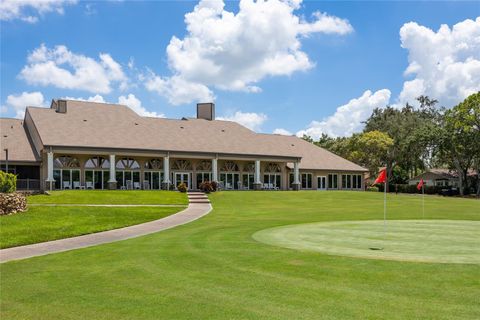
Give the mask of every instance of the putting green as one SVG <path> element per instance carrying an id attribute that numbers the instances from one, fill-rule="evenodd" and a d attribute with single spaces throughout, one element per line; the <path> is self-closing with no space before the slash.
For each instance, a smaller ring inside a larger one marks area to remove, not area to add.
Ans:
<path id="1" fill-rule="evenodd" d="M 452 220 L 399 220 L 387 221 L 387 231 L 384 239 L 383 220 L 371 220 L 369 221 L 352 221 L 300 224 L 266 229 L 257 232 L 252 236 L 255 240 L 271 245 L 300 250 L 315 251 L 327 254 L 363 258 L 419 262 L 480 264 L 480 221 Z M 381 250 L 374 250 L 370 248 L 384 248 Z"/>

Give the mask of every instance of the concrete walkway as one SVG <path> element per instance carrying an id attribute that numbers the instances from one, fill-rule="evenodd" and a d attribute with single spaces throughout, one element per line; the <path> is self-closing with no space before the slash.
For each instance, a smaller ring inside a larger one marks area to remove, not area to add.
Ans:
<path id="1" fill-rule="evenodd" d="M 121 204 L 29 204 L 29 206 L 35 206 L 56 207 L 109 207 L 187 207 L 187 204 L 141 204 L 135 205 Z"/>
<path id="2" fill-rule="evenodd" d="M 211 205 L 206 195 L 198 192 L 188 193 L 190 203 L 185 210 L 161 219 L 137 225 L 101 232 L 86 235 L 63 239 L 28 245 L 4 249 L 0 250 L 0 264 L 12 260 L 17 260 L 71 250 L 133 238 L 165 230 L 184 224 L 188 223 L 200 218 L 209 213 L 212 209 Z"/>

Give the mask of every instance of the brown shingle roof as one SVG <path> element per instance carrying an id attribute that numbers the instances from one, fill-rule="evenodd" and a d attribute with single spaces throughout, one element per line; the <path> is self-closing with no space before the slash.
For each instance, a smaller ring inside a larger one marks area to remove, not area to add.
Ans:
<path id="1" fill-rule="evenodd" d="M 211 121 L 200 119 L 177 120 L 145 117 L 141 117 L 126 106 L 75 101 L 68 100 L 66 113 L 58 113 L 53 109 L 28 107 L 27 110 L 34 122 L 45 146 L 67 146 L 151 150 L 237 154 L 292 157 L 298 157 L 295 148 L 284 146 L 280 147 L 252 131 L 234 122 L 217 120 Z"/>
<path id="2" fill-rule="evenodd" d="M 300 168 L 305 169 L 357 171 L 367 170 L 355 164 L 314 145 L 294 136 L 286 136 L 267 134 L 258 134 L 234 122 L 229 121 L 194 119 L 179 120 L 144 117 L 138 115 L 127 106 L 67 100 L 67 113 L 58 113 L 53 109 L 27 107 L 27 112 L 32 118 L 45 146 L 84 147 L 193 152 L 271 156 L 293 158 L 302 158 Z"/>
<path id="3" fill-rule="evenodd" d="M 5 161 L 5 157 L 6 155 L 4 149 L 9 149 L 9 161 L 15 161 L 30 162 L 39 160 L 38 156 L 34 150 L 33 146 L 29 140 L 23 125 L 23 120 L 18 119 L 0 118 L 0 156 L 0 160 Z"/>

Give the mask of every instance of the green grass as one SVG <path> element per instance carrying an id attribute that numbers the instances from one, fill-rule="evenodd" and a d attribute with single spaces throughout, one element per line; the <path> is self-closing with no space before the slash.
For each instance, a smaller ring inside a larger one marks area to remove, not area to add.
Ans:
<path id="1" fill-rule="evenodd" d="M 0 248 L 5 248 L 41 242 L 59 239 L 86 234 L 120 228 L 162 218 L 184 209 L 180 207 L 79 207 L 70 206 L 66 207 L 47 207 L 35 206 L 29 207 L 28 211 L 13 215 L 0 217 Z"/>
<path id="2" fill-rule="evenodd" d="M 379 193 L 341 192 L 223 192 L 210 195 L 214 209 L 209 215 L 192 223 L 162 232 L 130 240 L 19 261 L 13 261 L 1 265 L 1 319 L 282 319 L 479 319 L 480 265 L 403 262 L 344 257 L 272 246 L 255 241 L 251 236 L 259 230 L 285 225 L 325 221 L 378 220 L 383 218 L 383 195 Z M 480 201 L 426 196 L 426 219 L 449 220 L 480 220 Z M 420 196 L 389 195 L 389 219 L 421 219 Z"/>
<path id="3" fill-rule="evenodd" d="M 386 231 L 383 220 L 326 222 L 289 225 L 261 230 L 252 236 L 255 240 L 272 245 L 293 249 L 315 251 L 335 255 L 366 258 L 404 261 L 450 263 L 467 263 L 480 264 L 480 221 L 462 220 L 430 220 L 391 220 L 386 223 Z"/>
<path id="4" fill-rule="evenodd" d="M 151 191 L 132 190 L 128 191 L 112 190 L 66 190 L 64 191 L 52 191 L 50 195 L 37 195 L 28 197 L 28 203 L 31 204 L 139 204 L 188 204 L 187 194 L 174 191 Z"/>

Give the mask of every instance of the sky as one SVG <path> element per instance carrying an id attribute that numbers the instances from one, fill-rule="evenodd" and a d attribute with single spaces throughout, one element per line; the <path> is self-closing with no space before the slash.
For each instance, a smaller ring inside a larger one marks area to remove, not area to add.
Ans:
<path id="1" fill-rule="evenodd" d="M 258 132 L 284 134 L 309 135 L 317 139 L 323 132 L 332 136 L 347 136 L 360 131 L 373 109 L 391 105 L 398 108 L 408 103 L 415 105 L 415 98 L 422 94 L 437 99 L 441 105 L 450 108 L 480 89 L 480 2 L 380 1 L 304 1 L 298 0 L 272 1 L 146 1 L 0 0 L 1 71 L 0 98 L 1 116 L 23 118 L 25 106 L 49 107 L 51 99 L 64 98 L 125 104 L 142 116 L 176 118 L 195 116 L 197 102 L 215 102 L 217 119 L 236 121 Z"/>

